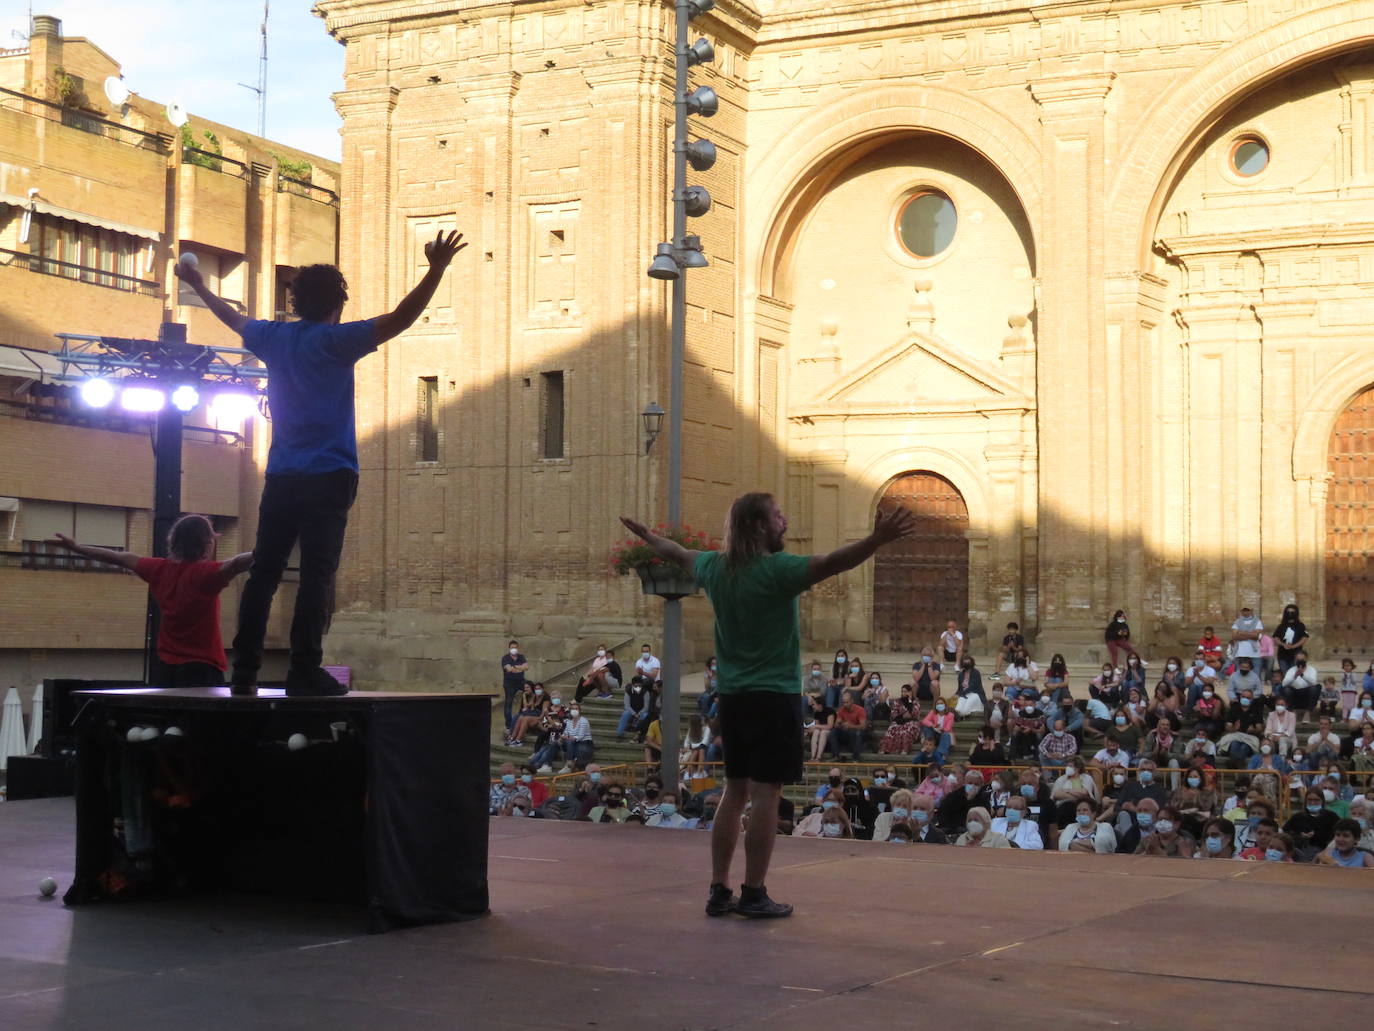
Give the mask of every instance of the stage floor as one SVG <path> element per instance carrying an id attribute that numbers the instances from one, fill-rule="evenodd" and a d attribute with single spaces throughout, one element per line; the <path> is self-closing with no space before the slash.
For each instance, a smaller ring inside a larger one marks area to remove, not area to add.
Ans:
<path id="1" fill-rule="evenodd" d="M 706 833 L 516 820 L 493 821 L 491 840 L 492 915 L 483 920 L 374 935 L 362 933 L 362 913 L 248 897 L 99 905 L 70 910 L 37 894 L 40 877 L 51 873 L 64 891 L 72 871 L 73 804 L 69 798 L 0 804 L 0 1027 L 36 1029 L 382 1029 L 535 1028 L 658 1029 L 1077 1028 L 1278 1028 L 1355 1026 L 1374 992 L 1367 946 L 1374 875 L 1356 870 L 1015 852 L 788 839 L 779 841 L 769 889 L 798 908 L 789 921 L 710 920 L 702 915 L 708 856 Z"/>

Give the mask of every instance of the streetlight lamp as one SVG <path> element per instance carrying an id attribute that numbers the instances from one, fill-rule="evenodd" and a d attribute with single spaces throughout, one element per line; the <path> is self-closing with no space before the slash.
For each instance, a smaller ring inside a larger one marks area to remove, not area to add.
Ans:
<path id="1" fill-rule="evenodd" d="M 656 401 L 652 401 L 645 408 L 641 415 L 644 427 L 645 437 L 645 455 L 649 453 L 654 443 L 661 433 L 663 420 L 666 414 L 664 410 Z"/>
<path id="2" fill-rule="evenodd" d="M 713 88 L 704 85 L 688 91 L 688 68 L 714 60 L 714 48 L 704 37 L 688 45 L 689 21 L 713 8 L 715 0 L 676 0 L 673 192 L 673 233 L 671 242 L 660 243 L 647 273 L 649 277 L 672 282 L 670 318 L 671 324 L 668 483 L 667 521 L 673 526 L 681 523 L 683 384 L 686 311 L 686 269 L 709 266 L 698 236 L 687 235 L 686 218 L 704 216 L 713 203 L 706 188 L 686 183 L 687 165 L 700 172 L 712 167 L 717 157 L 715 145 L 706 140 L 688 141 L 688 114 L 710 117 L 716 113 L 720 102 Z M 680 694 L 682 636 L 681 600 L 676 597 L 665 597 L 663 627 L 663 692 L 660 720 L 662 734 L 661 765 L 664 784 L 676 792 L 679 782 Z M 645 409 L 646 431 L 650 412 Z"/>

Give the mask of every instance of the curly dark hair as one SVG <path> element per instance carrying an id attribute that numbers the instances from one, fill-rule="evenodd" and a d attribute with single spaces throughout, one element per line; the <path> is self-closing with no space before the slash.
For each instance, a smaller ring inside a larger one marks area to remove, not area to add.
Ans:
<path id="1" fill-rule="evenodd" d="M 199 514 L 186 514 L 177 519 L 169 530 L 168 539 L 168 554 L 175 560 L 186 562 L 194 562 L 208 558 L 212 552 L 215 532 L 209 518 Z"/>
<path id="2" fill-rule="evenodd" d="M 316 264 L 300 268 L 289 286 L 295 311 L 303 320 L 324 321 L 347 300 L 347 283 L 338 268 L 332 265 Z"/>

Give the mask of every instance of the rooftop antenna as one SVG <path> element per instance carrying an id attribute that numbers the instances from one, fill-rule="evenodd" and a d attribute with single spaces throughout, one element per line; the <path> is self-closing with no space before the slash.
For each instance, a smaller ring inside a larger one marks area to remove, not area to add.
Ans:
<path id="1" fill-rule="evenodd" d="M 11 37 L 25 41 L 29 41 L 33 20 L 33 4 L 30 0 L 27 11 L 28 17 L 27 26 L 30 32 L 22 32 L 17 29 L 11 30 Z"/>
<path id="2" fill-rule="evenodd" d="M 259 137 L 265 137 L 266 119 L 268 42 L 268 25 L 270 0 L 264 0 L 263 18 L 260 26 L 261 44 L 258 81 L 256 86 L 243 83 L 238 84 L 258 94 L 258 126 L 257 133 Z"/>

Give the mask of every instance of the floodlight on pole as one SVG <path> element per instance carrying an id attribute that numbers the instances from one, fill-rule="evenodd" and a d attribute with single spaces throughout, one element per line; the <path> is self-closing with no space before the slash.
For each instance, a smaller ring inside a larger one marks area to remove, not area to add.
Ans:
<path id="1" fill-rule="evenodd" d="M 708 267 L 710 263 L 704 255 L 700 237 L 696 235 L 689 235 L 684 238 L 682 247 L 679 254 L 680 265 L 683 269 Z"/>
<path id="2" fill-rule="evenodd" d="M 713 116 L 719 111 L 719 99 L 715 91 L 710 86 L 700 86 L 685 97 L 686 108 L 690 114 L 697 114 L 707 118 Z"/>
<path id="3" fill-rule="evenodd" d="M 108 380 L 101 378 L 91 378 L 83 381 L 80 387 L 80 396 L 83 403 L 92 408 L 105 408 L 114 400 L 115 394 L 114 388 Z"/>
<path id="4" fill-rule="evenodd" d="M 665 242 L 658 245 L 656 254 L 648 270 L 649 277 L 667 281 L 676 280 L 680 274 L 672 244 Z"/>
<path id="5" fill-rule="evenodd" d="M 172 391 L 171 398 L 172 405 L 180 412 L 187 413 L 194 411 L 198 405 L 200 399 L 198 390 L 192 384 L 181 384 Z"/>
<path id="6" fill-rule="evenodd" d="M 705 139 L 698 139 L 689 144 L 685 151 L 686 159 L 694 171 L 704 171 L 710 169 L 715 163 L 717 159 L 717 149 L 713 142 Z"/>
<path id="7" fill-rule="evenodd" d="M 714 0 L 686 0 L 685 6 L 688 21 L 713 9 L 715 5 Z"/>
<path id="8" fill-rule="evenodd" d="M 686 188 L 683 198 L 685 213 L 691 217 L 699 217 L 707 213 L 713 204 L 709 193 L 703 186 L 693 185 Z"/>
<path id="9" fill-rule="evenodd" d="M 689 66 L 708 63 L 714 61 L 715 53 L 710 42 L 704 38 L 700 38 L 686 50 L 686 59 Z"/>

